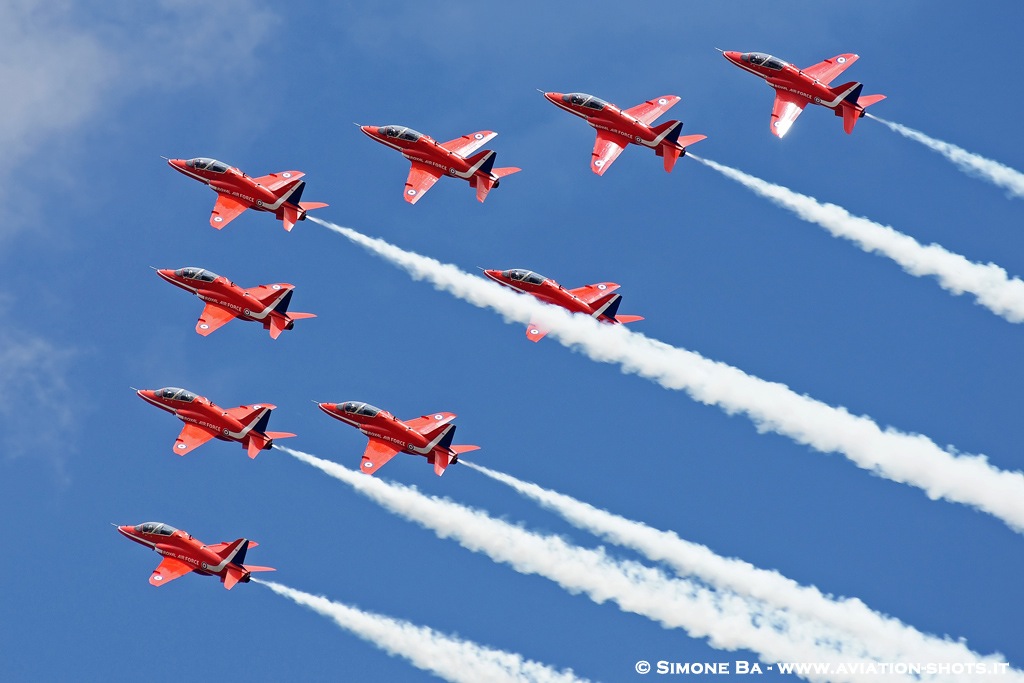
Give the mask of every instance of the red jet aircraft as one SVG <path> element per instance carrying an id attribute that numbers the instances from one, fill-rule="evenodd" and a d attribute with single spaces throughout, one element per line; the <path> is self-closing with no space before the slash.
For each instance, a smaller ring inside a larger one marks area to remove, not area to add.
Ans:
<path id="1" fill-rule="evenodd" d="M 428 136 L 406 127 L 392 125 L 384 126 L 365 126 L 359 127 L 366 135 L 379 142 L 400 151 L 412 164 L 405 186 L 404 197 L 406 202 L 414 204 L 443 176 L 449 175 L 467 180 L 475 190 L 478 201 L 483 202 L 491 189 L 499 186 L 500 178 L 521 171 L 515 167 L 493 168 L 496 152 L 488 150 L 473 154 L 479 148 L 498 134 L 492 131 L 481 131 L 439 144 Z"/>
<path id="2" fill-rule="evenodd" d="M 273 339 L 277 339 L 282 331 L 293 329 L 295 320 L 317 317 L 313 313 L 288 312 L 294 286 L 285 282 L 243 289 L 226 278 L 204 269 L 192 267 L 177 269 L 160 269 L 156 271 L 159 276 L 172 284 L 195 294 L 206 304 L 196 326 L 196 332 L 204 337 L 236 318 L 260 322 Z"/>
<path id="3" fill-rule="evenodd" d="M 621 286 L 615 283 L 604 282 L 567 290 L 555 281 L 528 270 L 518 269 L 504 270 L 484 270 L 485 275 L 499 284 L 532 296 L 546 303 L 562 307 L 574 313 L 583 313 L 605 323 L 628 323 L 643 320 L 643 316 L 629 315 L 616 315 L 621 299 L 621 295 L 613 293 Z M 527 338 L 536 343 L 550 331 L 531 321 L 527 329 Z"/>
<path id="4" fill-rule="evenodd" d="M 776 91 L 770 126 L 771 133 L 782 139 L 807 104 L 814 103 L 833 109 L 836 116 L 842 116 L 846 134 L 852 133 L 857 120 L 865 114 L 865 108 L 884 99 L 884 95 L 861 96 L 863 85 L 858 82 L 850 82 L 830 89 L 829 84 L 860 57 L 855 54 L 844 54 L 836 56 L 802 70 L 770 55 L 756 52 L 742 53 L 734 51 L 724 51 L 723 55 L 732 63 L 766 80 Z"/>
<path id="5" fill-rule="evenodd" d="M 292 433 L 266 431 L 271 411 L 277 407 L 271 404 L 257 404 L 224 409 L 207 399 L 180 388 L 169 387 L 157 390 L 137 390 L 137 394 L 146 401 L 173 414 L 186 423 L 174 445 L 174 452 L 182 456 L 214 438 L 241 443 L 250 458 L 255 458 L 261 450 L 270 449 L 275 439 L 294 437 Z"/>
<path id="6" fill-rule="evenodd" d="M 211 226 L 220 230 L 248 208 L 270 212 L 282 221 L 286 231 L 290 231 L 296 222 L 305 220 L 307 211 L 329 206 L 321 202 L 300 202 L 305 182 L 300 180 L 305 174 L 298 171 L 287 171 L 254 178 L 248 176 L 237 168 L 210 158 L 194 158 L 189 160 L 177 159 L 168 159 L 168 164 L 180 172 L 210 186 L 218 195 L 210 220 Z"/>
<path id="7" fill-rule="evenodd" d="M 191 572 L 207 576 L 212 575 L 219 576 L 224 587 L 229 590 L 239 582 L 248 583 L 253 572 L 276 571 L 270 567 L 243 565 L 247 550 L 259 544 L 240 537 L 235 542 L 206 545 L 186 532 L 162 523 L 148 522 L 133 526 L 117 526 L 119 532 L 131 540 L 151 548 L 164 558 L 150 576 L 149 583 L 159 587 Z"/>
<path id="8" fill-rule="evenodd" d="M 405 421 L 399 420 L 388 412 L 362 402 L 349 402 L 341 403 L 318 403 L 319 408 L 332 417 L 356 427 L 370 439 L 362 458 L 360 469 L 367 474 L 372 474 L 400 452 L 426 457 L 438 476 L 442 475 L 448 465 L 456 463 L 460 454 L 480 449 L 474 445 L 451 445 L 457 427 L 449 424 L 457 415 L 450 413 L 436 413 Z"/>
<path id="9" fill-rule="evenodd" d="M 685 155 L 685 148 L 707 137 L 703 135 L 679 136 L 683 123 L 674 119 L 652 127 L 651 123 L 680 100 L 677 96 L 667 95 L 622 111 L 615 105 L 585 93 L 570 93 L 546 92 L 544 97 L 560 108 L 584 119 L 598 132 L 591 160 L 591 170 L 600 176 L 608 169 L 627 145 L 631 143 L 654 149 L 657 156 L 663 157 L 665 172 L 671 172 L 678 158 Z"/>

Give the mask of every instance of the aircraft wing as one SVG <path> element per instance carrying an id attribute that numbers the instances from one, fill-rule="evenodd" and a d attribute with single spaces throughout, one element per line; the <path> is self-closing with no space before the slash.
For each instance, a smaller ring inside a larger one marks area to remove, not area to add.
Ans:
<path id="1" fill-rule="evenodd" d="M 794 122 L 802 112 L 808 102 L 805 98 L 789 93 L 777 90 L 771 117 L 771 132 L 779 138 L 783 138 Z"/>
<path id="2" fill-rule="evenodd" d="M 175 443 L 174 448 L 174 452 L 180 455 L 184 455 L 207 442 L 217 436 L 218 432 L 211 429 L 190 423 L 186 423 Z"/>
<path id="3" fill-rule="evenodd" d="M 611 165 L 629 142 L 625 137 L 602 130 L 598 130 L 597 137 L 592 155 L 591 166 L 594 173 L 602 175 Z"/>
<path id="4" fill-rule="evenodd" d="M 382 466 L 402 450 L 395 445 L 374 437 L 370 437 L 369 442 L 361 460 L 360 467 L 361 471 L 366 474 L 373 474 Z"/>
<path id="5" fill-rule="evenodd" d="M 274 173 L 252 179 L 252 180 L 270 190 L 275 192 L 282 187 L 298 179 L 302 178 L 305 174 L 299 171 L 286 171 L 282 172 Z"/>
<path id="6" fill-rule="evenodd" d="M 536 342 L 543 338 L 549 331 L 549 330 L 531 321 L 527 328 L 527 338 L 531 341 Z"/>
<path id="7" fill-rule="evenodd" d="M 802 70 L 804 74 L 813 78 L 825 85 L 829 85 L 835 78 L 849 67 L 860 57 L 855 54 L 849 53 L 836 56 Z"/>
<path id="8" fill-rule="evenodd" d="M 444 175 L 442 171 L 436 168 L 414 161 L 405 185 L 405 201 L 414 204 L 436 183 L 438 179 Z"/>
<path id="9" fill-rule="evenodd" d="M 196 328 L 196 332 L 204 337 L 208 335 L 236 317 L 234 313 L 224 307 L 208 302 L 200 316 Z"/>
<path id="10" fill-rule="evenodd" d="M 649 100 L 641 104 L 625 110 L 624 113 L 628 114 L 638 119 L 645 124 L 648 125 L 681 100 L 678 96 L 671 95 L 667 95 L 655 99 Z"/>
<path id="11" fill-rule="evenodd" d="M 193 571 L 193 567 L 179 560 L 169 557 L 164 557 L 162 561 L 150 576 L 149 583 L 155 586 L 161 586 Z"/>
<path id="12" fill-rule="evenodd" d="M 575 296 L 585 303 L 590 304 L 618 289 L 620 285 L 609 282 L 605 282 L 585 286 L 569 290 L 569 293 Z"/>
<path id="13" fill-rule="evenodd" d="M 426 415 L 413 419 L 405 421 L 405 424 L 413 429 L 422 433 L 436 429 L 450 422 L 455 419 L 456 415 L 451 413 L 434 413 L 436 414 Z"/>
<path id="14" fill-rule="evenodd" d="M 455 153 L 463 157 L 470 155 L 490 140 L 496 137 L 497 133 L 492 131 L 479 131 L 447 142 L 441 143 L 440 146 L 451 152 Z"/>
<path id="15" fill-rule="evenodd" d="M 219 230 L 236 218 L 247 209 L 250 205 L 224 194 L 219 194 L 216 203 L 211 215 L 210 222 L 211 226 Z"/>

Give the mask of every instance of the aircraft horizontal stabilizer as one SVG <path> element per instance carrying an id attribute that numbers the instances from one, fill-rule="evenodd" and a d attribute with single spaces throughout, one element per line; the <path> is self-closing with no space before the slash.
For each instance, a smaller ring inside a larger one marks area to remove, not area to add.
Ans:
<path id="1" fill-rule="evenodd" d="M 617 322 L 625 324 L 639 321 L 644 320 L 644 316 L 632 315 L 616 315 L 615 319 Z"/>
<path id="2" fill-rule="evenodd" d="M 682 136 L 677 139 L 676 142 L 679 146 L 685 148 L 696 143 L 702 141 L 708 137 L 705 135 L 691 135 L 687 136 Z"/>

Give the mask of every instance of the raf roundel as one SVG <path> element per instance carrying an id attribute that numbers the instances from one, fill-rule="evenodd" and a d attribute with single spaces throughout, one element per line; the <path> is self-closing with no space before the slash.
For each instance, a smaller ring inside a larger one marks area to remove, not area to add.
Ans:
<path id="1" fill-rule="evenodd" d="M 441 414 L 435 414 L 434 417 L 435 420 L 439 420 L 443 419 L 443 415 Z"/>
<path id="2" fill-rule="evenodd" d="M 218 223 L 223 221 L 223 218 L 220 216 L 215 216 L 213 220 Z"/>
<path id="3" fill-rule="evenodd" d="M 288 178 L 290 178 L 292 174 L 288 172 L 286 172 L 282 174 L 283 177 L 287 179 Z"/>
<path id="4" fill-rule="evenodd" d="M 152 578 L 157 581 L 162 581 L 163 579 L 162 575 L 158 574 L 157 574 Z"/>
<path id="5" fill-rule="evenodd" d="M 272 284 L 272 289 L 277 290 L 281 289 L 281 286 L 278 284 L 274 284 L 273 286 Z"/>
<path id="6" fill-rule="evenodd" d="M 838 63 L 842 64 L 846 62 L 847 61 L 845 57 L 838 57 L 837 60 Z"/>
<path id="7" fill-rule="evenodd" d="M 207 330 L 205 329 L 209 329 L 209 325 L 204 323 L 199 325 L 200 329 Z"/>
<path id="8" fill-rule="evenodd" d="M 180 449 L 184 449 L 186 448 L 186 444 L 182 443 L 178 444 L 177 443 L 177 448 Z"/>
<path id="9" fill-rule="evenodd" d="M 373 467 L 373 463 L 371 462 L 366 462 L 363 464 L 364 468 L 371 468 Z"/>
<path id="10" fill-rule="evenodd" d="M 658 100 L 658 104 L 660 105 L 664 105 L 667 103 L 667 99 L 665 98 L 661 98 Z"/>
<path id="11" fill-rule="evenodd" d="M 476 133 L 474 136 L 475 139 L 479 140 L 483 138 L 484 136 L 480 133 Z"/>
<path id="12" fill-rule="evenodd" d="M 594 161 L 594 165 L 598 167 L 600 167 L 604 165 L 604 161 L 603 159 L 599 159 Z"/>
<path id="13" fill-rule="evenodd" d="M 407 195 L 411 196 L 415 196 L 417 193 L 417 191 L 413 189 L 409 189 L 408 191 L 407 189 Z"/>
<path id="14" fill-rule="evenodd" d="M 607 288 L 606 285 L 602 284 L 598 284 L 598 289 L 603 290 Z"/>

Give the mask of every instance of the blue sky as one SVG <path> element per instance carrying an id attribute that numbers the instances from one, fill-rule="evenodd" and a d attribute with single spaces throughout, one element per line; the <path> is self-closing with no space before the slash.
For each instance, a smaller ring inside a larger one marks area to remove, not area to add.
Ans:
<path id="1" fill-rule="evenodd" d="M 622 284 L 623 312 L 647 316 L 635 329 L 960 451 L 985 454 L 1002 469 L 1021 469 L 1021 328 L 796 218 L 690 159 L 668 174 L 650 151 L 628 148 L 603 178 L 588 171 L 593 130 L 545 101 L 535 89 L 589 92 L 625 107 L 671 92 L 686 134 L 707 134 L 693 152 L 827 201 L 968 257 L 1024 274 L 1023 205 L 874 122 L 862 120 L 851 137 L 829 111 L 810 107 L 782 141 L 767 132 L 773 94 L 764 83 L 728 64 L 713 48 L 767 51 L 803 67 L 844 51 L 862 56 L 846 75 L 889 97 L 871 111 L 1012 166 L 1024 168 L 1016 111 L 1024 105 L 1008 63 L 1024 13 L 1016 3 L 827 3 L 629 4 L 358 4 L 227 2 L 106 3 L 104 9 L 20 0 L 0 11 L 0 55 L 9 100 L 0 123 L 0 193 L 9 208 L 0 235 L 6 286 L 2 289 L 0 510 L 6 520 L 1 568 L 0 678 L 56 681 L 99 672 L 111 680 L 172 680 L 199 670 L 214 678 L 419 681 L 430 677 L 254 584 L 226 592 L 213 580 L 190 576 L 157 591 L 146 582 L 158 558 L 118 536 L 109 525 L 162 520 L 212 543 L 245 535 L 261 542 L 249 559 L 278 568 L 274 580 L 607 681 L 631 680 L 636 659 L 694 661 L 755 658 L 712 650 L 706 643 L 496 564 L 388 513 L 322 473 L 274 451 L 249 461 L 237 445 L 215 442 L 181 459 L 170 450 L 181 423 L 136 399 L 128 387 L 184 386 L 226 407 L 260 401 L 278 404 L 270 428 L 299 434 L 287 445 L 355 467 L 366 439 L 316 410 L 315 401 L 365 400 L 406 418 L 440 410 L 458 413 L 459 441 L 483 446 L 472 459 L 840 595 L 853 596 L 926 632 L 948 635 L 1024 667 L 1023 539 L 994 518 L 880 478 L 687 398 L 569 351 L 553 341 L 529 344 L 522 328 L 432 289 L 307 220 L 288 234 L 267 214 L 246 214 L 219 233 L 207 225 L 214 194 L 174 172 L 158 157 L 213 156 L 255 175 L 293 168 L 308 173 L 305 200 L 330 202 L 319 216 L 465 268 L 531 268 L 570 287 L 607 280 Z M 405 124 L 443 141 L 484 128 L 497 131 L 498 164 L 523 167 L 480 205 L 466 183 L 442 179 L 416 207 L 401 201 L 408 162 L 362 135 L 352 124 Z M 282 281 L 296 284 L 292 308 L 319 314 L 274 342 L 259 327 L 235 321 L 206 339 L 193 333 L 200 303 L 156 278 L 149 267 L 204 266 L 245 286 Z M 593 548 L 598 541 L 465 467 L 437 478 L 420 459 L 400 456 L 381 475 Z"/>

